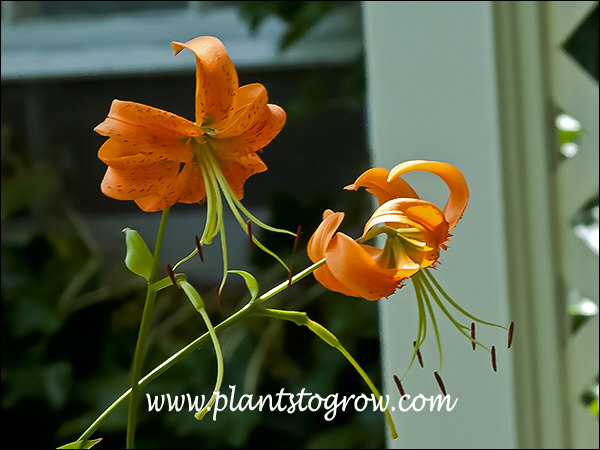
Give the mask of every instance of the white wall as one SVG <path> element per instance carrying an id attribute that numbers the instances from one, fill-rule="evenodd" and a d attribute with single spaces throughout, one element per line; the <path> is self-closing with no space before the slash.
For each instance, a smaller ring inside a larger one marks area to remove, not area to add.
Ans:
<path id="1" fill-rule="evenodd" d="M 471 193 L 470 203 L 462 220 L 454 231 L 449 250 L 441 255 L 441 264 L 434 274 L 447 292 L 467 310 L 483 319 L 507 325 L 510 321 L 508 310 L 505 240 L 501 183 L 501 171 L 491 4 L 487 2 L 364 2 L 365 42 L 367 57 L 370 135 L 374 166 L 389 168 L 405 160 L 422 159 L 445 161 L 458 167 L 466 177 Z M 473 353 L 469 342 L 440 313 L 436 314 L 444 352 L 443 377 L 448 393 L 459 400 L 452 413 L 393 413 L 400 438 L 389 443 L 393 448 L 468 448 L 513 447 L 517 446 L 512 383 L 511 352 L 506 349 L 506 336 L 501 330 L 478 327 L 478 337 L 498 349 L 498 373 L 492 372 L 489 354 L 479 349 Z M 417 315 L 415 295 L 410 282 L 401 291 L 380 304 L 384 366 L 384 390 L 397 400 L 399 395 L 391 376 L 403 374 L 410 358 L 412 342 L 416 338 Z M 414 365 L 403 383 L 408 394 L 438 395 L 439 391 L 432 372 L 438 369 L 435 339 L 431 327 L 423 352 L 425 368 Z M 443 202 L 448 194 L 445 186 L 426 173 L 408 177 L 422 198 Z"/>

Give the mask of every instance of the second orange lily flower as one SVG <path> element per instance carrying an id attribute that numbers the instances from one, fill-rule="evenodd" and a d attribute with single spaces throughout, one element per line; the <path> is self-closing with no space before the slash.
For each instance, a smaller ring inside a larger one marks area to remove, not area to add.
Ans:
<path id="1" fill-rule="evenodd" d="M 345 234 L 337 231 L 344 217 L 342 212 L 325 211 L 322 222 L 308 243 L 308 254 L 313 263 L 326 258 L 326 263 L 314 272 L 315 278 L 328 289 L 348 295 L 373 300 L 391 295 L 408 278 L 423 268 L 429 267 L 438 261 L 440 247 L 445 249 L 450 236 L 449 231 L 453 229 L 461 218 L 469 199 L 468 187 L 462 173 L 455 167 L 446 163 L 429 161 L 409 161 L 398 165 L 390 171 L 380 168 L 369 169 L 345 189 L 354 190 L 364 187 L 377 198 L 380 205 L 365 225 L 363 235 L 356 241 Z M 450 195 L 443 209 L 430 202 L 421 200 L 409 184 L 400 176 L 411 171 L 426 171 L 439 176 L 449 188 Z M 363 243 L 380 234 L 386 234 L 386 242 L 382 249 Z"/>

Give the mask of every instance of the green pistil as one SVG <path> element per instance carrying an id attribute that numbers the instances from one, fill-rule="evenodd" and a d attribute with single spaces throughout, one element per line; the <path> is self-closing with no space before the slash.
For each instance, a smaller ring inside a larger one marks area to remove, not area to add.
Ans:
<path id="1" fill-rule="evenodd" d="M 377 234 L 369 232 L 365 237 L 374 237 L 375 235 L 385 233 L 387 237 L 382 253 L 379 260 L 382 266 L 388 268 L 398 268 L 399 261 L 405 260 L 404 255 L 408 255 L 410 259 L 418 264 L 421 261 L 415 261 L 411 255 L 421 255 L 425 244 L 413 239 L 409 236 L 420 231 L 414 228 L 396 229 L 386 226 L 376 229 Z"/>
<path id="2" fill-rule="evenodd" d="M 202 235 L 199 240 L 201 245 L 209 245 L 216 236 L 220 234 L 223 259 L 223 276 L 219 291 L 223 288 L 226 280 L 228 267 L 225 231 L 223 216 L 223 196 L 232 213 L 246 234 L 249 232 L 244 216 L 259 227 L 268 231 L 287 234 L 296 237 L 295 233 L 270 226 L 261 221 L 248 211 L 236 197 L 223 174 L 208 140 L 204 137 L 200 140 L 192 140 L 192 146 L 194 157 L 194 161 L 199 167 L 202 174 L 206 192 L 207 213 L 205 225 Z M 280 257 L 261 243 L 256 237 L 252 235 L 252 242 L 260 249 L 274 258 L 289 272 L 288 267 Z M 199 250 L 195 249 L 192 252 L 175 264 L 174 269 L 190 259 L 197 254 Z"/>

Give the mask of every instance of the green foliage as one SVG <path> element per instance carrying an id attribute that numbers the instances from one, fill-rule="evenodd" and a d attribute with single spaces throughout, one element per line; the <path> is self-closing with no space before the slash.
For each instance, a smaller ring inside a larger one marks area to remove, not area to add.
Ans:
<path id="1" fill-rule="evenodd" d="M 240 15 L 249 25 L 251 30 L 255 32 L 264 20 L 273 15 L 283 20 L 287 24 L 287 28 L 279 43 L 280 50 L 285 50 L 299 40 L 311 29 L 325 17 L 335 8 L 341 7 L 349 2 L 314 1 L 308 2 L 286 1 L 247 1 L 239 3 L 239 11 Z"/>
<path id="2" fill-rule="evenodd" d="M 256 32 L 264 21 L 271 17 L 277 17 L 285 23 L 286 29 L 279 42 L 279 50 L 284 53 L 300 41 L 318 24 L 336 10 L 356 6 L 356 2 L 334 1 L 311 1 L 307 2 L 291 1 L 247 1 L 239 3 L 239 15 L 248 25 L 252 31 Z M 323 111 L 328 108 L 344 107 L 357 110 L 364 107 L 365 79 L 364 58 L 361 53 L 350 66 L 346 67 L 343 74 L 333 87 L 324 85 L 323 80 L 318 74 L 306 77 L 301 88 L 291 103 L 286 104 L 286 110 L 289 117 L 306 118 Z"/>
<path id="3" fill-rule="evenodd" d="M 227 272 L 237 274 L 241 276 L 244 280 L 246 284 L 248 291 L 251 296 L 251 300 L 255 300 L 257 297 L 259 292 L 259 288 L 258 283 L 255 277 L 251 274 L 247 272 L 239 270 L 230 270 Z"/>
<path id="4" fill-rule="evenodd" d="M 27 435 L 27 446 L 46 448 L 75 440 L 129 385 L 129 372 L 144 299 L 144 283 L 122 265 L 123 254 L 106 254 L 73 207 L 64 199 L 71 179 L 90 175 L 77 165 L 61 172 L 59 162 L 27 157 L 28 149 L 9 138 L 2 127 L 2 380 L 5 435 L 5 441 L 14 446 L 23 445 L 22 435 Z M 382 413 L 346 411 L 328 423 L 320 413 L 240 412 L 223 411 L 215 422 L 209 416 L 199 423 L 191 413 L 143 412 L 147 394 L 198 395 L 212 392 L 216 371 L 213 349 L 207 344 L 148 385 L 141 397 L 137 442 L 138 448 L 234 448 L 247 447 L 266 448 L 336 446 L 383 447 L 385 423 Z M 295 394 L 303 388 L 324 397 L 334 392 L 344 395 L 368 393 L 366 386 L 340 354 L 304 328 L 271 319 L 254 318 L 219 335 L 225 362 L 224 390 L 235 384 L 238 394 L 272 395 L 282 389 Z M 377 386 L 381 386 L 376 304 L 328 292 L 310 276 L 273 298 L 268 306 L 307 311 L 310 317 L 330 329 L 366 370 Z M 261 202 L 269 203 L 272 223 L 293 231 L 300 224 L 305 231 L 297 255 L 292 255 L 291 237 L 259 231 L 259 239 L 299 269 L 311 264 L 302 249 L 320 221 L 323 210 L 331 207 L 348 212 L 343 227 L 352 235 L 369 207 L 361 193 L 353 193 L 348 204 L 334 203 L 329 193 L 310 198 L 297 198 L 283 192 L 264 192 Z M 167 286 L 160 291 L 149 339 L 145 373 L 206 331 L 205 326 L 181 291 Z M 362 108 L 364 84 L 362 60 L 358 60 L 332 83 L 324 84 L 317 74 L 305 82 L 292 105 L 285 104 L 289 125 L 318 120 L 325 109 Z M 188 275 L 201 294 L 213 324 L 230 315 L 260 291 L 284 281 L 287 274 L 267 255 L 253 248 L 249 269 L 259 280 L 236 284 L 234 276 L 217 297 L 215 286 L 198 284 Z M 252 14 L 257 28 L 265 17 L 276 13 L 289 27 L 280 45 L 283 52 L 295 44 L 326 15 L 348 2 L 240 2 L 240 9 L 260 8 Z M 120 448 L 124 443 L 126 408 L 119 408 L 109 416 L 96 435 L 104 437 L 98 448 Z M 124 202 L 110 201 L 104 211 L 126 211 Z M 35 433 L 29 433 L 32 412 L 43 418 Z M 76 112 L 96 121 L 95 113 L 84 105 Z M 147 276 L 147 263 L 132 263 L 139 275 Z M 93 148 L 85 147 L 86 161 L 95 159 Z M 47 154 L 61 155 L 61 148 L 53 145 Z M 143 262 L 149 254 L 139 242 Z M 357 167 L 365 168 L 366 160 L 353 162 Z M 69 96 L 78 85 L 68 84 Z M 85 183 L 99 183 L 100 179 L 88 179 Z M 52 132 L 66 133 L 63 127 Z"/>
<path id="5" fill-rule="evenodd" d="M 137 231 L 126 227 L 123 231 L 125 235 L 126 246 L 127 250 L 125 260 L 125 264 L 130 271 L 148 280 L 149 280 L 151 276 L 153 261 L 153 256 L 144 240 Z"/>
<path id="6" fill-rule="evenodd" d="M 77 441 L 58 447 L 58 449 L 89 449 L 91 448 L 102 440 L 102 438 L 98 438 L 98 439 L 83 441 L 84 442 L 78 441 Z"/>
<path id="7" fill-rule="evenodd" d="M 581 394 L 580 397 L 581 402 L 587 407 L 591 414 L 595 415 L 598 420 L 599 414 L 599 378 L 597 373 L 594 380 L 588 384 Z"/>

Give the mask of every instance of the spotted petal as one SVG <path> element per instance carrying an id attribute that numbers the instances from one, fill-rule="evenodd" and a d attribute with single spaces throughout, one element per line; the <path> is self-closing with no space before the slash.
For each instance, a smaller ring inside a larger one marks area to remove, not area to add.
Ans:
<path id="1" fill-rule="evenodd" d="M 242 156 L 259 151 L 271 142 L 280 131 L 285 123 L 286 119 L 286 112 L 280 107 L 269 103 L 262 113 L 259 119 L 255 122 L 253 126 L 238 136 L 221 139 L 217 138 L 211 140 L 211 145 L 218 155 L 231 155 Z"/>
<path id="2" fill-rule="evenodd" d="M 238 90 L 238 77 L 234 66 L 225 48 L 220 40 L 211 36 L 200 36 L 185 43 L 173 42 L 171 44 L 176 55 L 183 49 L 189 49 L 196 56 L 196 93 L 195 100 L 196 124 L 208 124 L 213 123 L 217 124 L 228 117 L 233 109 L 235 97 Z"/>

